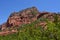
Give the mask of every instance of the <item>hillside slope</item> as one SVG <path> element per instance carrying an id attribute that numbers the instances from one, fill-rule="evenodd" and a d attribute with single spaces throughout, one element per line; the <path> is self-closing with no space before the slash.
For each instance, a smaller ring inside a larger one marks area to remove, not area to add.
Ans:
<path id="1" fill-rule="evenodd" d="M 39 12 L 36 7 L 31 7 L 31 8 L 28 8 L 18 12 L 13 12 L 13 13 L 12 12 L 8 19 L 7 19 L 7 22 L 2 24 L 2 25 L 0 25 L 0 30 L 1 30 L 0 35 L 7 35 L 7 34 L 12 34 L 12 33 L 15 33 L 18 32 L 18 30 L 20 30 L 20 28 L 22 28 L 22 25 L 25 25 L 29 27 L 26 27 L 28 30 L 32 25 L 35 25 L 35 26 L 33 26 L 34 28 L 38 28 L 38 26 L 42 27 L 44 30 L 47 30 L 48 28 L 46 25 L 48 25 L 47 21 L 49 21 L 49 23 L 52 22 L 53 23 L 53 25 L 51 25 L 49 24 L 49 26 L 57 25 L 57 24 L 60 23 L 60 14 L 57 13 L 52 13 L 52 12 Z M 57 23 L 57 22 L 59 22 Z M 37 23 L 35 24 L 35 23 Z M 27 30 L 27 31 L 29 31 Z M 29 25 L 29 26 L 28 25 Z M 29 26 L 30 26 L 30 27 Z M 59 27 L 59 26 L 58 26 Z M 24 30 L 24 29 L 23 29 Z M 26 29 L 25 29 L 26 30 Z M 41 29 L 40 29 L 41 30 Z M 38 35 L 39 35 L 39 34 Z"/>

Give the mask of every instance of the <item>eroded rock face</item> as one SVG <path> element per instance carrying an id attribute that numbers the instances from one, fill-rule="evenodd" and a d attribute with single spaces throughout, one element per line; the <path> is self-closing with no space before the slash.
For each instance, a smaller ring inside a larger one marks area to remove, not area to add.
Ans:
<path id="1" fill-rule="evenodd" d="M 17 12 L 13 12 L 9 17 L 7 20 L 7 22 L 2 24 L 1 26 L 0 24 L 0 30 L 2 30 L 2 32 L 0 32 L 0 35 L 3 35 L 13 33 L 17 32 L 17 30 L 15 29 L 10 30 L 9 28 L 19 27 L 20 25 L 25 24 L 30 24 L 30 23 L 35 21 L 39 19 L 39 18 L 43 18 L 44 19 L 45 18 L 52 22 L 56 21 L 55 20 L 54 18 L 57 14 L 58 15 L 58 19 L 60 22 L 60 14 L 53 13 L 47 12 L 39 12 L 36 7 L 30 7 L 32 8 L 28 8 L 24 10 Z M 47 29 L 47 25 L 46 27 L 47 23 L 44 21 L 42 21 L 36 24 L 36 28 L 38 24 L 39 25 L 45 29 Z M 7 28 L 8 28 L 8 29 L 7 30 Z"/>
<path id="2" fill-rule="evenodd" d="M 9 27 L 14 26 L 18 26 L 22 24 L 28 24 L 36 20 L 37 20 L 36 14 L 37 16 L 38 12 L 37 8 L 33 7 L 32 8 L 28 8 L 24 10 L 19 12 L 15 12 L 11 14 L 7 21 L 8 27 L 11 26 Z"/>
<path id="3" fill-rule="evenodd" d="M 56 13 L 45 12 L 41 12 L 43 13 L 39 14 L 39 16 L 37 16 L 37 19 L 41 18 L 45 19 L 44 18 L 48 19 L 48 20 L 53 22 L 54 20 L 55 15 L 56 17 Z"/>
<path id="4" fill-rule="evenodd" d="M 1 30 L 5 31 L 5 30 L 7 26 L 6 22 L 5 24 L 4 22 L 0 27 Z"/>
<path id="5" fill-rule="evenodd" d="M 55 13 L 45 12 L 39 12 L 36 7 L 30 7 L 32 8 L 28 8 L 24 10 L 17 12 L 13 12 L 9 17 L 6 23 L 2 24 L 0 27 L 1 30 L 3 30 L 7 27 L 17 27 L 23 24 L 28 24 L 40 18 L 46 18 L 50 20 L 48 21 L 54 21 L 54 17 L 56 14 Z M 40 23 L 41 25 L 42 23 L 42 22 Z M 43 22 L 43 24 L 44 23 L 46 22 Z M 58 17 L 60 18 L 60 16 Z M 45 25 L 46 24 L 44 24 L 44 25 Z M 60 20 L 60 19 L 59 19 L 59 20 Z"/>

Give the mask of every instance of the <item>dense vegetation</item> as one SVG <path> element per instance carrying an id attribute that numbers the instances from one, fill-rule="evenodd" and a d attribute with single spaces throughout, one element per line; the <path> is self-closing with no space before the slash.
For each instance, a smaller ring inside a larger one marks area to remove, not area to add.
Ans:
<path id="1" fill-rule="evenodd" d="M 53 22 L 46 20 L 48 19 L 41 18 L 37 20 L 36 21 L 31 23 L 32 24 L 23 24 L 18 30 L 17 28 L 18 32 L 19 33 L 16 33 L 4 36 L 0 36 L 0 40 L 60 40 L 60 22 L 57 17 L 57 16 L 56 14 L 55 21 Z M 47 25 L 47 29 L 45 29 L 39 25 L 36 26 L 36 24 L 37 24 L 42 21 L 46 21 L 47 23 L 46 27 Z"/>

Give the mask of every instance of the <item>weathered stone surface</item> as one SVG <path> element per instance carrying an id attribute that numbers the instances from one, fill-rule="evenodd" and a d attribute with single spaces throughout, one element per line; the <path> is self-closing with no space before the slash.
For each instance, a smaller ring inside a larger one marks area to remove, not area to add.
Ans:
<path id="1" fill-rule="evenodd" d="M 54 21 L 54 17 L 56 14 L 56 13 L 44 12 L 41 13 L 41 15 L 40 13 L 38 17 L 37 15 L 37 19 L 41 18 L 45 18 L 48 19 L 48 20 L 53 22 Z"/>
<path id="2" fill-rule="evenodd" d="M 32 8 L 28 8 L 24 10 L 19 12 L 15 12 L 10 15 L 10 17 L 9 17 L 7 22 L 8 26 L 18 26 L 22 24 L 28 24 L 32 22 L 33 21 L 37 20 L 36 14 L 37 16 L 38 12 L 37 8 L 33 7 Z"/>
<path id="3" fill-rule="evenodd" d="M 6 28 L 7 27 L 12 27 L 16 26 L 17 27 L 21 25 L 22 24 L 28 24 L 40 18 L 40 17 L 49 19 L 50 21 L 54 21 L 54 16 L 55 14 L 54 13 L 46 12 L 39 12 L 36 7 L 30 7 L 32 8 L 28 8 L 24 10 L 17 12 L 15 12 L 11 13 L 11 14 L 8 19 L 6 23 L 2 24 L 1 27 L 2 30 Z"/>
<path id="4" fill-rule="evenodd" d="M 5 24 L 4 22 L 1 26 L 1 30 L 5 31 L 5 30 L 7 26 L 6 22 Z"/>
<path id="5" fill-rule="evenodd" d="M 32 8 L 28 8 L 24 10 L 17 12 L 15 12 L 11 13 L 11 14 L 7 20 L 7 22 L 2 24 L 1 26 L 0 24 L 0 30 L 4 31 L 3 30 L 5 31 L 8 27 L 10 28 L 13 27 L 17 27 L 23 24 L 28 24 L 40 18 L 45 18 L 50 19 L 48 20 L 54 22 L 54 17 L 56 14 L 57 13 L 44 12 L 39 12 L 36 7 L 30 7 Z M 46 22 L 41 21 L 39 24 L 40 25 L 43 27 L 46 25 Z M 58 15 L 59 19 L 60 21 L 60 15 Z M 13 29 L 12 31 L 14 31 Z"/>

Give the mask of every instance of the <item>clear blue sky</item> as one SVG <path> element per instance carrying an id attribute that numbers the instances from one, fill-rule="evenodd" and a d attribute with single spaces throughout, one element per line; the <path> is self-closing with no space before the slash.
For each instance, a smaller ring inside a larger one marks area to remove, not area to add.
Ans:
<path id="1" fill-rule="evenodd" d="M 28 8 L 34 6 L 36 6 L 37 7 L 39 11 L 43 11 L 54 12 L 60 12 L 60 0 L 0 0 L 0 24 L 1 24 L 7 21 L 8 18 L 11 13 L 15 11 L 19 11 L 23 9 Z"/>

